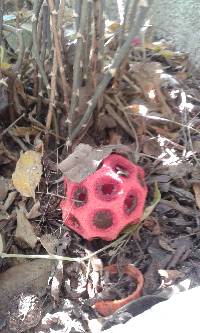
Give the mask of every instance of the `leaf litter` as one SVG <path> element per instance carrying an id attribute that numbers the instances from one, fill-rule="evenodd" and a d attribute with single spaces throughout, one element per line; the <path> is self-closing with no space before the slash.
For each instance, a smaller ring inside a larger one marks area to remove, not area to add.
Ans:
<path id="1" fill-rule="evenodd" d="M 102 272 L 104 266 L 114 263 L 118 264 L 119 272 L 123 264 L 134 264 L 144 273 L 145 283 L 143 294 L 153 295 L 158 291 L 183 282 L 186 277 L 190 278 L 190 288 L 200 284 L 200 274 L 194 274 L 199 262 L 200 209 L 199 162 L 199 128 L 200 92 L 196 74 L 191 72 L 187 56 L 170 49 L 166 43 L 147 41 L 143 44 L 138 39 L 102 95 L 96 108 L 95 113 L 80 130 L 78 135 L 72 143 L 67 141 L 67 127 L 69 123 L 65 113 L 64 90 L 70 95 L 72 83 L 73 48 L 71 48 L 72 60 L 66 61 L 70 87 L 63 88 L 63 80 L 58 80 L 55 91 L 51 83 L 52 97 L 44 89 L 38 69 L 40 65 L 24 63 L 23 76 L 15 77 L 8 58 L 2 64 L 2 83 L 0 87 L 1 102 L 0 109 L 0 212 L 1 233 L 0 244 L 1 253 L 33 255 L 58 255 L 66 257 L 82 258 L 92 255 L 91 259 L 80 262 L 27 260 L 22 264 L 10 258 L 0 259 L 0 278 L 3 291 L 0 304 L 0 314 L 9 329 L 17 331 L 50 332 L 55 325 L 57 330 L 64 330 L 80 332 L 89 330 L 88 323 L 99 316 L 91 306 L 90 296 L 94 300 L 99 294 L 102 298 L 113 297 L 123 298 L 135 286 L 125 276 L 119 281 L 110 281 Z M 111 245 L 99 239 L 87 242 L 63 225 L 59 204 L 64 195 L 62 180 L 63 175 L 76 182 L 80 182 L 96 170 L 104 158 L 114 152 L 123 154 L 144 168 L 149 192 L 143 217 L 139 229 L 131 227 Z M 84 79 L 81 84 L 77 106 L 75 124 L 84 116 L 96 89 L 95 85 L 101 78 L 100 64 L 93 58 L 93 65 L 98 72 L 92 72 L 93 81 L 83 82 L 88 74 L 84 66 Z M 106 34 L 107 49 L 105 55 L 105 65 L 109 64 L 116 51 L 116 44 L 119 28 L 118 22 L 108 22 Z M 20 321 L 20 310 L 18 299 L 22 305 L 28 300 L 33 306 L 33 312 L 27 311 L 26 321 Z M 51 104 L 55 112 L 51 128 L 47 126 L 46 121 Z M 45 60 L 45 69 L 47 76 L 51 77 L 52 59 Z M 45 305 L 37 318 L 35 307 L 41 307 L 41 299 Z M 7 93 L 7 80 L 10 88 L 12 83 L 12 94 Z M 70 42 L 67 38 L 66 46 L 70 48 Z M 12 299 L 16 300 L 11 308 L 10 304 Z M 14 316 L 8 318 L 10 310 Z M 5 63 L 10 69 L 8 73 Z M 70 325 L 66 329 L 66 321 Z M 45 91 L 39 92 L 39 87 Z"/>

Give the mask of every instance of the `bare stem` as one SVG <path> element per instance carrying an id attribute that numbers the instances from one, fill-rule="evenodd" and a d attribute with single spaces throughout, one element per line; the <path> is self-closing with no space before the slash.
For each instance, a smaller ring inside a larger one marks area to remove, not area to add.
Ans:
<path id="1" fill-rule="evenodd" d="M 129 12 L 129 8 L 130 0 L 127 0 L 125 6 L 124 13 L 124 17 L 123 22 L 120 29 L 119 39 L 119 43 L 118 44 L 120 48 L 123 43 L 126 26 L 126 23 L 128 19 L 127 18 L 129 13 L 127 12 Z"/>
<path id="2" fill-rule="evenodd" d="M 52 119 L 53 113 L 55 106 L 55 98 L 56 88 L 57 70 L 57 60 L 56 49 L 54 52 L 53 67 L 52 66 L 51 80 L 51 88 L 50 95 L 49 108 L 46 121 L 46 126 L 47 132 L 48 132 L 51 126 Z"/>
<path id="3" fill-rule="evenodd" d="M 74 130 L 71 136 L 71 141 L 79 135 L 81 129 L 83 129 L 86 125 L 87 127 L 87 123 L 90 119 L 94 111 L 100 97 L 102 95 L 110 81 L 115 75 L 117 70 L 121 64 L 123 60 L 128 53 L 131 45 L 132 40 L 135 35 L 135 26 L 133 26 L 128 35 L 126 40 L 120 49 L 117 50 L 115 57 L 112 64 L 111 65 L 109 70 L 105 73 L 103 78 L 102 80 L 97 86 L 94 94 L 90 101 L 88 102 L 88 106 L 81 120 L 77 126 Z M 141 7 L 141 15 L 143 15 L 148 11 L 145 9 L 149 9 L 150 5 L 151 4 L 153 0 L 149 0 L 149 4 L 148 8 L 145 7 Z"/>
<path id="4" fill-rule="evenodd" d="M 77 42 L 75 55 L 73 73 L 73 78 L 72 97 L 71 102 L 68 119 L 68 130 L 70 141 L 72 132 L 73 124 L 74 113 L 75 113 L 79 98 L 80 78 L 80 71 L 82 67 L 81 64 L 81 59 L 83 47 L 83 39 L 85 26 L 86 22 L 87 14 L 88 1 L 83 1 L 81 11 L 80 26 L 79 30 L 77 34 Z"/>
<path id="5" fill-rule="evenodd" d="M 33 47 L 33 51 L 36 63 L 37 63 L 39 71 L 44 83 L 48 93 L 49 95 L 49 86 L 48 79 L 45 72 L 44 68 L 41 61 L 38 47 L 37 38 L 37 32 L 38 18 L 39 14 L 43 1 L 44 0 L 35 0 L 34 3 L 33 13 L 32 20 L 32 29 Z"/>
<path id="6" fill-rule="evenodd" d="M 57 58 L 57 60 L 60 72 L 61 77 L 63 94 L 64 102 L 65 113 L 67 116 L 69 103 L 68 94 L 70 89 L 69 88 L 65 75 L 64 65 L 63 64 L 61 50 L 61 42 L 59 36 L 60 35 L 61 37 L 60 29 L 58 34 L 58 30 L 57 19 L 58 13 L 55 8 L 53 0 L 48 0 L 49 5 L 51 14 L 52 22 L 52 28 L 55 46 Z"/>
<path id="7" fill-rule="evenodd" d="M 91 76 L 93 80 L 93 84 L 94 88 L 95 88 L 98 82 L 97 81 L 97 75 L 100 71 L 100 66 L 102 56 L 100 54 L 101 39 L 102 35 L 101 27 L 102 23 L 104 26 L 102 5 L 102 0 L 93 0 L 93 6 L 94 26 L 93 37 L 92 46 L 92 50 L 91 63 L 92 71 Z"/>
<path id="8" fill-rule="evenodd" d="M 84 52 L 85 54 L 84 53 L 83 76 L 83 77 L 86 82 L 89 78 L 89 61 L 91 48 L 92 40 L 92 34 L 91 30 L 92 20 L 92 2 L 88 2 L 87 19 L 87 24 L 85 33 L 86 37 L 86 44 Z"/>
<path id="9" fill-rule="evenodd" d="M 130 3 L 130 13 L 128 13 L 127 17 L 127 21 L 125 23 L 125 29 L 127 29 L 129 31 L 133 25 L 136 17 L 136 15 L 138 12 L 138 8 L 139 0 L 131 0 Z"/>
<path id="10" fill-rule="evenodd" d="M 80 24 L 81 11 L 82 5 L 83 0 L 75 0 L 73 4 L 74 8 L 75 16 L 76 16 L 75 19 L 75 31 L 78 32 Z"/>
<path id="11" fill-rule="evenodd" d="M 4 6 L 4 1 L 1 1 L 0 4 L 0 45 L 2 45 L 3 37 L 3 22 Z"/>

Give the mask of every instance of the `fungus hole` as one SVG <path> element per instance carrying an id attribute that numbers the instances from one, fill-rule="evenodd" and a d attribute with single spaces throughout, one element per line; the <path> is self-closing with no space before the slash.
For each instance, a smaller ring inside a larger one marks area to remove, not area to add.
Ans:
<path id="1" fill-rule="evenodd" d="M 104 195 L 111 195 L 113 192 L 115 188 L 114 184 L 111 184 L 107 183 L 109 184 L 104 184 L 101 186 L 101 190 Z"/>
<path id="2" fill-rule="evenodd" d="M 114 168 L 114 170 L 119 176 L 128 177 L 129 175 L 129 171 L 124 166 L 120 165 L 116 165 Z"/>
<path id="3" fill-rule="evenodd" d="M 72 226 L 76 228 L 80 228 L 80 223 L 77 218 L 73 215 L 70 215 L 69 220 Z"/>
<path id="4" fill-rule="evenodd" d="M 103 210 L 96 212 L 96 213 L 93 219 L 93 223 L 97 228 L 102 229 L 106 229 L 110 227 L 113 223 L 113 220 L 111 212 L 108 210 Z"/>
<path id="5" fill-rule="evenodd" d="M 76 188 L 76 190 L 74 192 L 74 199 L 76 207 L 80 207 L 87 203 L 88 197 L 87 193 L 87 189 L 84 187 L 83 186 Z"/>
<path id="6" fill-rule="evenodd" d="M 125 212 L 128 214 L 131 214 L 136 207 L 137 203 L 137 199 L 135 195 L 131 193 L 130 195 L 129 193 L 125 200 L 124 205 Z"/>

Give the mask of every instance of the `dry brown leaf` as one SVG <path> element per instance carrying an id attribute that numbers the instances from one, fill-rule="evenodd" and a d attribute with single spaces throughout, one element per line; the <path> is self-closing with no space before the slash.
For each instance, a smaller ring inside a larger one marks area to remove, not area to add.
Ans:
<path id="1" fill-rule="evenodd" d="M 103 159 L 110 155 L 113 149 L 109 147 L 106 147 L 102 149 L 95 149 L 90 146 L 91 145 L 83 144 L 79 144 L 75 149 L 73 153 L 64 160 L 58 165 L 59 168 L 66 177 L 72 181 L 76 182 L 78 183 L 82 181 L 91 174 L 96 171 L 97 168 Z"/>
<path id="2" fill-rule="evenodd" d="M 200 209 L 200 183 L 194 183 L 193 186 L 193 190 L 195 194 L 195 198 L 197 207 Z"/>
<path id="3" fill-rule="evenodd" d="M 144 154 L 151 156 L 153 156 L 157 157 L 161 155 L 162 151 L 160 146 L 156 138 L 152 139 L 150 139 L 145 142 L 144 142 L 142 150 Z"/>
<path id="4" fill-rule="evenodd" d="M 33 197 L 35 200 L 35 189 L 38 185 L 39 184 L 42 173 L 41 154 L 37 152 L 33 151 L 28 151 L 26 152 L 21 154 L 19 159 L 16 165 L 16 167 L 15 171 L 12 176 L 13 183 L 15 187 L 20 193 L 22 195 L 28 197 Z"/>
<path id="5" fill-rule="evenodd" d="M 160 274 L 162 281 L 163 279 L 162 285 L 166 285 L 165 286 L 173 284 L 176 280 L 180 278 L 184 278 L 185 274 L 179 271 L 174 269 L 175 270 L 169 270 L 159 269 L 158 272 Z"/>
<path id="6" fill-rule="evenodd" d="M 121 144 L 121 140 L 122 138 L 120 134 L 113 130 L 110 130 L 109 133 L 109 144 L 114 145 L 116 145 Z"/>
<path id="7" fill-rule="evenodd" d="M 10 131 L 11 134 L 18 137 L 35 136 L 38 134 L 39 130 L 36 129 L 31 127 L 23 127 L 15 126 L 17 127 L 13 127 Z"/>
<path id="8" fill-rule="evenodd" d="M 6 197 L 9 189 L 7 180 L 3 177 L 0 177 L 0 203 L 2 200 L 3 202 Z"/>
<path id="9" fill-rule="evenodd" d="M 40 206 L 40 202 L 38 201 L 36 201 L 30 211 L 26 213 L 26 217 L 29 219 L 33 219 L 38 217 L 41 216 L 42 213 L 39 210 Z"/>
<path id="10" fill-rule="evenodd" d="M 42 245 L 45 249 L 49 255 L 56 254 L 55 252 L 55 248 L 58 243 L 58 239 L 54 236 L 51 234 L 45 234 L 40 237 L 40 241 Z"/>
<path id="11" fill-rule="evenodd" d="M 81 143 L 75 148 L 74 152 L 70 155 L 57 166 L 62 171 L 63 175 L 67 177 L 70 180 L 78 183 L 82 181 L 86 178 L 91 174 L 95 172 L 102 160 L 109 156 L 113 151 L 120 154 L 130 152 L 132 152 L 131 148 L 122 144 L 105 146 L 101 148 L 94 148 L 87 144 L 83 144 Z"/>
<path id="12" fill-rule="evenodd" d="M 34 232 L 34 230 L 32 226 L 28 220 L 25 215 L 24 209 L 21 206 L 19 210 L 18 208 L 16 209 L 17 215 L 17 226 L 16 230 L 15 237 L 25 242 L 32 248 L 34 248 L 37 242 L 37 238 Z"/>
<path id="13" fill-rule="evenodd" d="M 61 260 L 59 260 L 57 264 L 55 273 L 52 280 L 51 287 L 51 295 L 53 298 L 55 303 L 58 303 L 59 299 L 60 290 L 63 279 L 63 261 Z"/>
<path id="14" fill-rule="evenodd" d="M 98 129 L 102 131 L 103 130 L 106 128 L 110 128 L 109 129 L 117 127 L 117 123 L 116 122 L 111 116 L 104 113 L 105 114 L 100 114 L 99 116 L 97 125 Z"/>
<path id="15" fill-rule="evenodd" d="M 164 237 L 160 237 L 158 242 L 159 242 L 160 247 L 165 250 L 169 252 L 170 252 L 174 253 L 175 251 L 175 250 L 171 245 L 169 241 L 169 240 Z"/>
<path id="16" fill-rule="evenodd" d="M 22 264 L 17 265 L 11 268 L 0 274 L 1 295 L 0 300 L 0 316 L 4 318 L 7 311 L 10 310 L 13 298 L 17 293 L 21 294 L 31 290 L 32 293 L 38 292 L 47 288 L 49 276 L 51 272 L 52 266 L 53 264 L 51 260 L 42 260 L 38 259 L 30 262 L 26 262 Z"/>
<path id="17" fill-rule="evenodd" d="M 148 218 L 144 220 L 143 225 L 144 226 L 148 229 L 150 230 L 153 235 L 160 235 L 161 231 L 159 223 L 157 219 L 151 216 L 148 217 Z"/>

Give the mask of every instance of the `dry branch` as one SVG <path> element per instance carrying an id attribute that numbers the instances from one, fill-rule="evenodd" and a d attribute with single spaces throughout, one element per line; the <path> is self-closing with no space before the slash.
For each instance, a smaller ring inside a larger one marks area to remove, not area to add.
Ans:
<path id="1" fill-rule="evenodd" d="M 134 25 L 130 31 L 125 42 L 124 43 L 121 48 L 117 51 L 112 64 L 111 65 L 109 70 L 105 73 L 103 78 L 101 82 L 98 84 L 94 95 L 88 103 L 88 106 L 84 114 L 84 115 L 78 125 L 74 130 L 71 136 L 70 135 L 70 140 L 72 140 L 76 138 L 79 134 L 81 129 L 85 127 L 90 119 L 94 111 L 100 97 L 102 95 L 110 81 L 115 75 L 117 70 L 128 53 L 131 45 L 132 40 L 135 35 L 136 30 L 135 25 Z M 149 0 L 149 4 L 148 7 L 141 7 L 140 9 L 140 13 L 138 16 L 140 20 L 142 16 L 144 18 L 147 12 L 147 11 L 152 3 L 153 0 Z M 139 31 L 139 26 L 138 29 Z"/>
<path id="2" fill-rule="evenodd" d="M 88 3 L 87 1 L 83 1 L 81 9 L 80 28 L 77 34 L 77 42 L 75 55 L 73 73 L 73 79 L 72 96 L 70 108 L 68 118 L 68 129 L 69 137 L 71 138 L 72 131 L 73 125 L 73 120 L 79 98 L 80 78 L 80 68 L 82 68 L 81 63 L 81 59 L 83 47 L 83 40 L 85 25 L 86 24 L 87 12 Z"/>
<path id="3" fill-rule="evenodd" d="M 67 116 L 69 103 L 68 94 L 70 89 L 69 88 L 65 75 L 64 65 L 63 64 L 61 50 L 61 42 L 59 36 L 57 23 L 57 19 L 58 13 L 55 8 L 53 0 L 48 0 L 49 5 L 51 14 L 52 22 L 52 29 L 53 33 L 54 41 L 56 52 L 58 65 L 59 67 L 61 77 L 63 94 L 64 102 L 65 113 Z"/>

